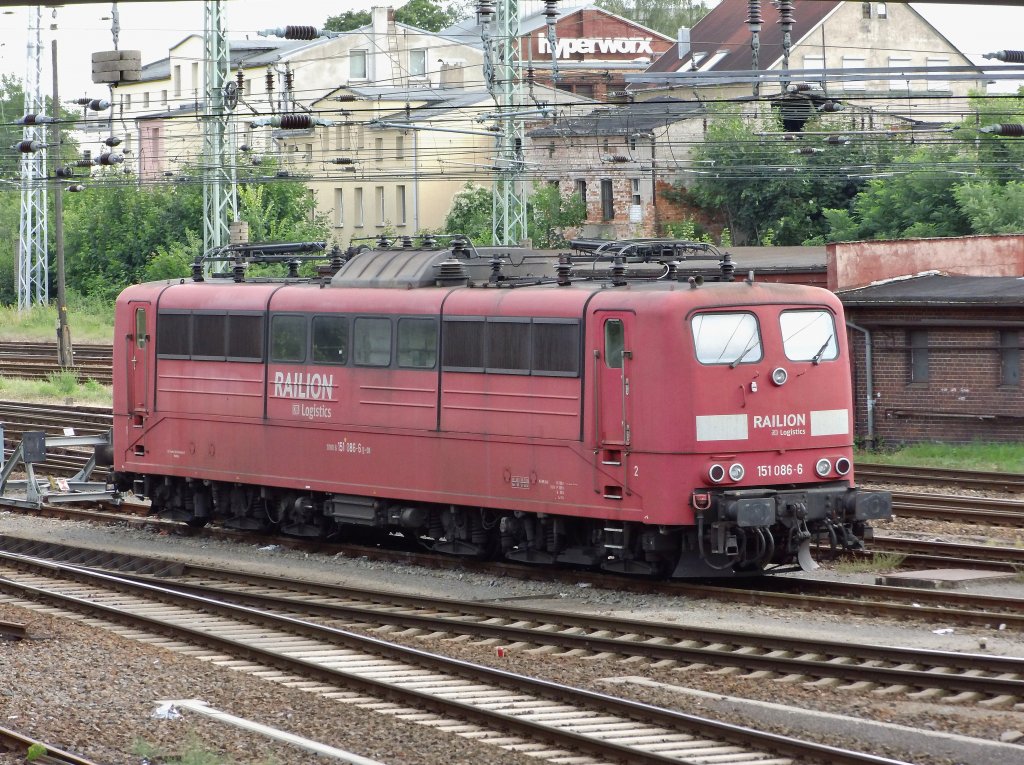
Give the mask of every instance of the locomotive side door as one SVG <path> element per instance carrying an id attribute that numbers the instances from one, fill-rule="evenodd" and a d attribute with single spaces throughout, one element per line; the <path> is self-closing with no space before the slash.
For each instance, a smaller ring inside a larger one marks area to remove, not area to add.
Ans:
<path id="1" fill-rule="evenodd" d="M 128 412 L 135 415 L 145 415 L 149 413 L 149 402 L 148 398 L 151 345 L 149 326 L 152 310 L 150 302 L 134 301 L 128 304 L 132 331 L 125 338 L 126 343 Z"/>
<path id="2" fill-rule="evenodd" d="M 626 311 L 597 311 L 597 332 L 593 333 L 594 411 L 595 450 L 601 470 L 608 478 L 615 477 L 619 481 L 615 486 L 604 485 L 603 493 L 609 498 L 621 498 L 628 479 L 628 455 L 632 439 L 631 426 L 631 380 L 633 329 L 634 314 Z"/>

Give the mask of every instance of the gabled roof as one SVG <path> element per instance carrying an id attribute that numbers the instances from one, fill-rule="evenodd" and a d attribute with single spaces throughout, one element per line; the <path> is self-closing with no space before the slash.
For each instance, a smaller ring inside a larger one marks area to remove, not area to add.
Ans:
<path id="1" fill-rule="evenodd" d="M 1024 278 L 1016 277 L 947 275 L 940 273 L 931 272 L 907 278 L 896 279 L 860 288 L 837 292 L 844 305 L 853 306 L 932 305 L 1017 306 L 1024 305 Z"/>
<path id="2" fill-rule="evenodd" d="M 715 71 L 746 71 L 752 69 L 751 33 L 746 21 L 749 9 L 747 0 L 723 0 L 690 30 L 691 51 L 680 59 L 677 46 L 673 46 L 651 65 L 647 72 L 666 72 L 677 71 L 697 54 L 703 54 L 702 60 L 706 62 L 722 50 L 726 53 L 714 66 Z M 782 57 L 783 32 L 779 23 L 780 15 L 778 9 L 770 2 L 763 2 L 760 7 L 763 21 L 759 36 L 759 66 L 763 70 Z M 794 22 L 790 37 L 794 45 L 843 3 L 814 0 L 794 0 Z"/>
<path id="3" fill-rule="evenodd" d="M 556 124 L 529 131 L 528 136 L 532 138 L 555 137 L 573 135 L 625 135 L 640 132 L 644 133 L 684 119 L 703 116 L 707 110 L 700 102 L 679 100 L 674 98 L 656 98 L 619 107 L 599 108 L 581 117 L 561 121 Z"/>

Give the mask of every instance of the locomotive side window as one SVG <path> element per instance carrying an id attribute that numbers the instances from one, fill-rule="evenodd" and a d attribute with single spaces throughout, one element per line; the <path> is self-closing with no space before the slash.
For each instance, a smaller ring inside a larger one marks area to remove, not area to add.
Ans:
<path id="1" fill-rule="evenodd" d="M 427 369 L 431 369 L 435 366 L 437 357 L 437 322 L 433 319 L 425 319 L 403 318 L 398 320 L 397 343 L 397 359 L 399 367 Z"/>
<path id="2" fill-rule="evenodd" d="M 192 354 L 193 358 L 216 359 L 224 359 L 226 355 L 226 334 L 227 318 L 226 314 L 198 314 L 193 315 Z"/>
<path id="3" fill-rule="evenodd" d="M 493 372 L 520 374 L 530 374 L 530 321 L 525 319 L 501 320 L 492 319 L 487 321 L 487 358 L 486 371 Z"/>
<path id="4" fill-rule="evenodd" d="M 535 320 L 533 324 L 532 353 L 532 369 L 535 374 L 561 376 L 577 376 L 579 369 L 580 339 L 579 323 L 575 321 L 566 322 Z"/>
<path id="5" fill-rule="evenodd" d="M 159 357 L 187 358 L 190 352 L 191 342 L 191 316 L 187 313 L 168 313 L 162 312 L 158 314 L 157 329 L 157 352 Z"/>
<path id="6" fill-rule="evenodd" d="M 140 350 L 145 349 L 147 343 L 146 320 L 147 313 L 145 308 L 137 308 L 135 312 L 136 325 L 135 334 L 136 345 Z"/>
<path id="7" fill-rule="evenodd" d="M 391 365 L 391 337 L 392 327 L 390 318 L 378 318 L 360 317 L 355 319 L 353 338 L 353 357 L 355 365 L 387 367 Z"/>
<path id="8" fill-rule="evenodd" d="M 349 331 L 349 318 L 339 316 L 315 316 L 312 322 L 312 358 L 315 363 L 343 365 L 347 363 L 348 355 Z"/>
<path id="9" fill-rule="evenodd" d="M 485 322 L 481 319 L 466 319 L 452 317 L 444 319 L 443 328 L 443 365 L 445 369 L 483 372 L 485 367 Z"/>
<path id="10" fill-rule="evenodd" d="M 786 357 L 793 361 L 810 361 L 817 363 L 823 360 L 832 360 L 838 358 L 838 345 L 833 317 L 827 310 L 793 310 L 780 313 L 780 325 Z"/>
<path id="11" fill-rule="evenodd" d="M 272 318 L 271 329 L 271 361 L 288 362 L 299 362 L 304 361 L 307 342 L 307 324 L 305 316 L 283 315 L 277 315 Z"/>
<path id="12" fill-rule="evenodd" d="M 699 313 L 692 317 L 691 326 L 697 358 L 701 363 L 735 365 L 760 361 L 762 357 L 762 350 L 758 322 L 752 313 Z"/>
<path id="13" fill-rule="evenodd" d="M 622 368 L 623 362 L 624 340 L 624 329 L 623 322 L 618 319 L 611 319 L 606 321 L 604 326 L 605 330 L 605 363 L 608 368 Z"/>
<path id="14" fill-rule="evenodd" d="M 263 361 L 263 315 L 230 314 L 228 320 L 227 357 L 234 360 Z"/>

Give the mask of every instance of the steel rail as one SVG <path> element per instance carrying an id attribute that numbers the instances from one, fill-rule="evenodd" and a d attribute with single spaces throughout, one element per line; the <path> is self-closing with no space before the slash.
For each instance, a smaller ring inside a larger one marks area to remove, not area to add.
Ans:
<path id="1" fill-rule="evenodd" d="M 29 751 L 30 747 L 42 747 L 45 751 L 45 756 L 38 761 L 42 763 L 63 763 L 67 765 L 99 765 L 96 762 L 58 748 L 9 728 L 0 726 L 0 751 L 5 750 L 25 754 Z"/>
<path id="2" fill-rule="evenodd" d="M 124 592 L 299 635 L 314 635 L 322 640 L 403 663 L 561 702 L 586 707 L 677 732 L 687 732 L 739 746 L 774 752 L 806 762 L 821 762 L 839 765 L 897 765 L 899 761 L 756 730 L 466 662 L 289 617 L 194 596 L 76 567 L 8 555 L 0 556 L 7 563 L 83 583 Z M 0 589 L 73 608 L 151 631 L 168 633 L 298 675 L 412 705 L 471 720 L 535 739 L 554 742 L 557 746 L 623 762 L 657 764 L 680 763 L 680 759 L 555 728 L 534 721 L 458 701 L 446 699 L 402 684 L 393 684 L 297 658 L 193 628 L 137 614 L 0 577 Z"/>
<path id="3" fill-rule="evenodd" d="M 935 486 L 940 485 L 954 485 L 960 488 L 972 488 L 1017 493 L 1024 492 L 1024 474 L 987 471 L 960 470 L 901 465 L 890 465 L 857 461 L 856 466 L 856 475 L 859 481 L 867 483 L 896 483 Z"/>
<path id="4" fill-rule="evenodd" d="M 892 492 L 894 514 L 916 518 L 982 525 L 1018 527 L 1024 524 L 1024 502 L 1017 500 L 1007 500 L 984 497 L 970 497 L 946 495 Z"/>

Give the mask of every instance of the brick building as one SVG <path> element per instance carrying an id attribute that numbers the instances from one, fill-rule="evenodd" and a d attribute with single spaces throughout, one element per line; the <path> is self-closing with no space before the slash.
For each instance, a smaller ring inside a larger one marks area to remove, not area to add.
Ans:
<path id="1" fill-rule="evenodd" d="M 536 83 L 559 88 L 586 98 L 602 101 L 615 101 L 625 99 L 626 73 L 642 73 L 651 63 L 675 45 L 675 41 L 668 36 L 592 5 L 561 3 L 555 26 L 556 40 L 553 48 L 548 38 L 548 29 L 543 2 L 520 1 L 519 38 L 519 51 L 524 70 L 531 69 Z M 474 17 L 443 30 L 438 34 L 476 45 L 481 39 L 481 30 Z M 553 78 L 553 60 L 557 62 L 558 72 L 557 83 Z"/>
<path id="2" fill-rule="evenodd" d="M 670 188 L 675 176 L 664 172 L 660 166 L 666 159 L 703 138 L 705 109 L 701 104 L 667 98 L 619 107 L 602 107 L 580 118 L 559 121 L 551 125 L 529 131 L 524 148 L 528 167 L 537 168 L 542 180 L 558 185 L 563 195 L 579 192 L 587 206 L 587 221 L 575 235 L 612 239 L 658 236 L 664 234 L 664 224 L 693 216 L 674 205 L 663 192 Z"/>
<path id="3" fill-rule="evenodd" d="M 930 441 L 963 442 L 979 441 L 1012 442 L 1024 441 L 1024 391 L 1021 387 L 1021 344 L 1024 327 L 1024 236 L 1006 235 L 882 242 L 828 244 L 828 283 L 845 305 L 852 356 L 855 402 L 855 433 L 867 443 L 879 444 Z"/>

